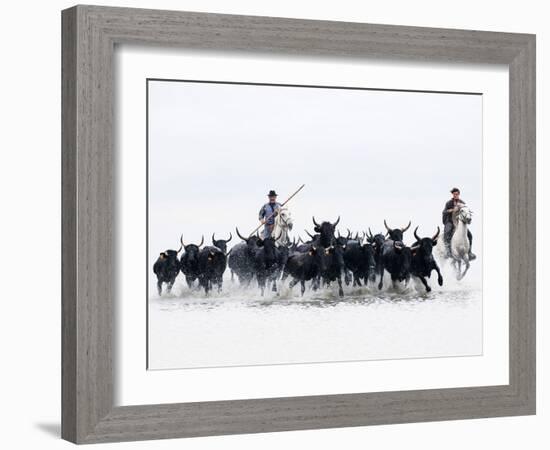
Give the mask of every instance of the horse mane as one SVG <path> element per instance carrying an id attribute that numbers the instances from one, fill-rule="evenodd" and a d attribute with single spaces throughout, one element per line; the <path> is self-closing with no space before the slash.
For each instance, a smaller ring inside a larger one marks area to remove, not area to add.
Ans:
<path id="1" fill-rule="evenodd" d="M 461 208 L 460 208 L 455 211 L 453 211 L 452 215 L 452 219 L 454 227 L 456 228 L 458 224 L 458 217 Z"/>

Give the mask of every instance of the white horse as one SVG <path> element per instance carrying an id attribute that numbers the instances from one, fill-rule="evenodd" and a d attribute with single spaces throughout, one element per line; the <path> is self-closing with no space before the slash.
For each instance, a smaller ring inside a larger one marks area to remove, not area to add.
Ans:
<path id="1" fill-rule="evenodd" d="M 293 221 L 290 212 L 287 207 L 279 208 L 275 217 L 274 226 L 270 236 L 279 237 L 277 241 L 278 245 L 287 246 L 290 244 L 289 232 L 293 226 Z"/>
<path id="2" fill-rule="evenodd" d="M 470 243 L 468 237 L 468 225 L 471 224 L 472 218 L 472 212 L 466 205 L 462 205 L 457 211 L 453 212 L 452 218 L 454 225 L 454 229 L 450 244 L 452 264 L 456 272 L 457 280 L 461 280 L 466 274 L 470 267 L 470 260 L 469 256 L 470 252 Z M 443 258 L 448 258 L 444 244 L 442 239 L 441 239 L 438 246 L 440 255 Z M 466 265 L 464 271 L 462 271 L 462 264 Z"/>

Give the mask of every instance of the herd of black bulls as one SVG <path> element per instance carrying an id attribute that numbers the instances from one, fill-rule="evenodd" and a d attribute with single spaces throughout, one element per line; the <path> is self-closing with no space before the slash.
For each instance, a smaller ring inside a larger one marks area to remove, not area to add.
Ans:
<path id="1" fill-rule="evenodd" d="M 224 272 L 229 266 L 232 281 L 237 277 L 241 285 L 249 286 L 255 279 L 263 296 L 267 283 L 272 284 L 272 290 L 277 292 L 277 280 L 285 281 L 290 276 L 289 288 L 300 283 L 302 296 L 306 288 L 306 281 L 311 283 L 313 291 L 337 281 L 340 296 L 344 295 L 342 280 L 347 285 L 359 286 L 378 282 L 378 289 L 382 289 L 384 272 L 389 272 L 392 283 L 409 281 L 411 276 L 419 279 L 428 291 L 432 291 L 427 281 L 434 269 L 437 273 L 439 286 L 444 283 L 441 273 L 432 253 L 440 233 L 439 226 L 434 236 L 421 238 L 417 233 L 418 227 L 414 230 L 415 241 L 410 247 L 404 244 L 403 235 L 411 227 L 411 222 L 404 228 L 390 228 L 385 221 L 386 233 L 373 235 L 369 228 L 368 233 L 363 232 L 362 237 L 349 231 L 345 237 L 335 231 L 340 218 L 335 223 L 327 222 L 317 223 L 313 217 L 314 234 L 308 233 L 310 240 L 281 244 L 278 236 L 261 239 L 258 234 L 244 238 L 236 228 L 237 235 L 242 241 L 227 251 L 227 244 L 232 240 L 232 235 L 227 239 L 217 239 L 212 234 L 212 245 L 204 246 L 204 236 L 199 244 L 184 243 L 182 235 L 180 239 L 181 246 L 179 250 L 167 250 L 161 253 L 153 267 L 160 296 L 164 282 L 169 293 L 180 271 L 184 276 L 190 289 L 197 285 L 208 294 L 216 285 L 218 292 L 222 290 Z"/>

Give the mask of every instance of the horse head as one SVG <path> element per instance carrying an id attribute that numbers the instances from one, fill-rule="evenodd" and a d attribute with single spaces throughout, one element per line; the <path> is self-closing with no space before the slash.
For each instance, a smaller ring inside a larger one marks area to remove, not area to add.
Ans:
<path id="1" fill-rule="evenodd" d="M 465 205 L 459 209 L 459 210 L 457 214 L 457 219 L 461 221 L 466 224 L 471 224 L 472 220 L 472 211 Z"/>
<path id="2" fill-rule="evenodd" d="M 280 208 L 277 215 L 276 220 L 279 219 L 280 221 L 280 226 L 286 228 L 292 228 L 293 222 L 290 211 L 286 208 Z"/>

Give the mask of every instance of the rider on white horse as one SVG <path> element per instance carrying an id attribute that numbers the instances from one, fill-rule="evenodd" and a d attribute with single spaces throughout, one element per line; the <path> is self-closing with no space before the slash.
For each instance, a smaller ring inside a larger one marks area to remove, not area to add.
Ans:
<path id="1" fill-rule="evenodd" d="M 446 253 L 446 257 L 450 258 L 452 257 L 451 250 L 451 241 L 455 228 L 453 218 L 453 214 L 459 210 L 461 206 L 465 206 L 466 204 L 460 197 L 460 190 L 455 187 L 451 190 L 452 198 L 446 202 L 442 215 L 442 219 L 444 226 L 444 241 Z M 471 233 L 468 229 L 468 238 L 470 245 L 469 260 L 474 260 L 477 256 L 472 253 L 472 242 L 473 238 Z"/>
<path id="2" fill-rule="evenodd" d="M 264 239 L 271 236 L 274 227 L 275 221 L 275 213 L 281 206 L 281 204 L 277 202 L 277 193 L 273 190 L 269 190 L 268 196 L 269 202 L 262 206 L 259 212 L 259 219 L 260 223 L 264 225 L 262 237 Z"/>

